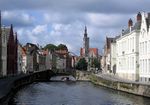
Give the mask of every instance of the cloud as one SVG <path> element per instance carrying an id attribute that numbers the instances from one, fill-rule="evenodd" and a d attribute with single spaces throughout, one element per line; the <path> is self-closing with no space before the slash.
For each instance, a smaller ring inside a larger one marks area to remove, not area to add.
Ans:
<path id="1" fill-rule="evenodd" d="M 35 18 L 29 15 L 29 14 L 22 11 L 23 12 L 17 11 L 4 11 L 3 10 L 2 15 L 3 24 L 7 26 L 11 24 L 12 24 L 16 27 L 22 27 L 33 26 L 33 23 L 35 19 L 33 19 Z"/>
<path id="2" fill-rule="evenodd" d="M 137 12 L 142 11 L 149 11 L 149 7 L 150 1 L 134 0 L 127 0 L 123 1 L 119 0 L 66 0 L 40 0 L 36 1 L 32 0 L 24 1 L 26 0 L 0 0 L 0 5 L 2 12 L 3 23 L 7 25 L 14 24 L 15 28 L 18 33 L 18 37 L 21 43 L 25 43 L 29 42 L 34 43 L 38 43 L 44 46 L 45 44 L 49 43 L 58 44 L 62 43 L 67 45 L 70 50 L 78 55 L 80 49 L 83 45 L 83 37 L 85 24 L 88 29 L 88 35 L 90 38 L 90 47 L 97 47 L 101 51 L 103 47 L 106 35 L 112 37 L 118 35 L 121 31 L 121 29 L 125 29 L 127 27 L 127 23 L 129 18 L 135 18 Z"/>
<path id="3" fill-rule="evenodd" d="M 126 25 L 129 18 L 133 17 L 133 14 L 127 14 L 129 15 L 125 14 L 111 14 L 97 13 L 88 13 L 87 16 L 86 15 L 88 21 L 87 21 L 90 25 L 95 26 L 101 28 L 118 28 L 118 27 Z"/>
<path id="4" fill-rule="evenodd" d="M 53 11 L 66 12 L 66 13 L 70 11 L 79 12 L 84 12 L 108 13 L 134 13 L 134 12 L 143 10 L 145 11 L 149 10 L 149 7 L 150 1 L 146 0 L 145 1 L 139 0 L 127 0 L 123 1 L 119 0 L 83 0 L 54 0 L 38 0 L 38 2 L 33 0 L 27 0 L 29 1 L 21 0 L 1 0 L 0 2 L 0 6 L 2 10 L 38 10 L 48 10 Z"/>

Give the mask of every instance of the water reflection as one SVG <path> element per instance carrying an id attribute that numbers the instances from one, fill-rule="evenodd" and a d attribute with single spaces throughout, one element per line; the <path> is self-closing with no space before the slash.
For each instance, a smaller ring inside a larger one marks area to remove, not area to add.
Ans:
<path id="1" fill-rule="evenodd" d="M 150 101 L 149 98 L 145 98 L 138 96 L 132 95 L 127 93 L 115 91 L 114 90 L 103 87 L 97 86 L 94 85 L 89 82 L 49 82 L 45 83 L 35 83 L 28 86 L 19 91 L 14 98 L 14 104 L 17 105 L 150 105 Z"/>

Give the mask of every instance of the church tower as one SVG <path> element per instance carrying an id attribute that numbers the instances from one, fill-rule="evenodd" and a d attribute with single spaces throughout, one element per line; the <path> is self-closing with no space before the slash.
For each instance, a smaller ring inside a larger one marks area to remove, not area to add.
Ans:
<path id="1" fill-rule="evenodd" d="M 12 75 L 16 73 L 16 70 L 13 68 L 15 68 L 14 63 L 15 65 L 15 55 L 14 57 L 15 53 L 15 43 L 14 38 L 13 25 L 11 24 L 10 32 L 8 41 L 7 46 L 7 75 Z"/>
<path id="2" fill-rule="evenodd" d="M 87 27 L 85 25 L 85 29 L 83 41 L 83 45 L 85 57 L 88 57 L 89 51 L 89 37 L 87 37 L 88 33 L 87 35 Z"/>

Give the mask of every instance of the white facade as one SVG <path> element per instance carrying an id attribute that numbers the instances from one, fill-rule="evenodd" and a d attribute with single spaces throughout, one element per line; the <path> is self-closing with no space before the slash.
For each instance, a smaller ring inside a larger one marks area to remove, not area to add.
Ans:
<path id="1" fill-rule="evenodd" d="M 135 81 L 139 79 L 138 76 L 139 78 L 139 53 L 138 55 L 139 51 L 139 35 L 140 31 L 136 29 L 131 30 L 131 27 L 130 27 L 127 33 L 123 35 L 119 38 L 116 41 L 117 47 L 116 45 L 117 53 L 117 67 L 116 72 L 119 77 Z"/>
<path id="2" fill-rule="evenodd" d="M 149 24 L 150 20 L 149 21 L 150 17 L 150 14 L 144 13 L 144 12 L 140 15 L 142 15 L 141 26 L 139 41 L 139 54 L 140 70 L 140 76 L 139 74 L 140 78 L 140 81 L 145 82 L 150 82 L 150 31 L 149 33 L 150 27 L 150 22 Z M 148 20 L 148 21 L 145 20 L 149 19 Z"/>
<path id="3" fill-rule="evenodd" d="M 115 75 L 116 71 L 116 42 L 112 42 L 111 45 L 110 58 L 110 59 L 111 65 L 110 63 L 111 67 L 111 70 Z"/>
<path id="4" fill-rule="evenodd" d="M 61 70 L 65 70 L 66 68 L 66 59 L 64 58 L 57 57 L 56 62 L 56 68 Z"/>

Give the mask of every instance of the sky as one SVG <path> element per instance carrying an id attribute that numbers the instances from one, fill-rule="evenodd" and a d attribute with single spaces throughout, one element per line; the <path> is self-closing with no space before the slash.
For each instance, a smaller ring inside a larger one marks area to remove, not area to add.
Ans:
<path id="1" fill-rule="evenodd" d="M 2 12 L 2 24 L 5 26 L 9 26 L 13 23 L 14 29 L 18 34 L 19 43 L 23 44 L 30 43 L 39 44 L 43 46 L 50 43 L 58 45 L 59 43 L 67 45 L 69 51 L 73 52 L 79 56 L 81 46 L 83 48 L 83 39 L 84 29 L 87 25 L 88 36 L 90 39 L 90 48 L 98 48 L 100 55 L 103 51 L 103 47 L 105 42 L 106 37 L 114 37 L 120 34 L 122 29 L 126 29 L 128 24 L 128 20 L 132 17 L 133 22 L 136 23 L 136 16 L 139 11 L 143 11 L 148 12 L 150 11 L 150 0 L 0 0 L 0 9 Z"/>

